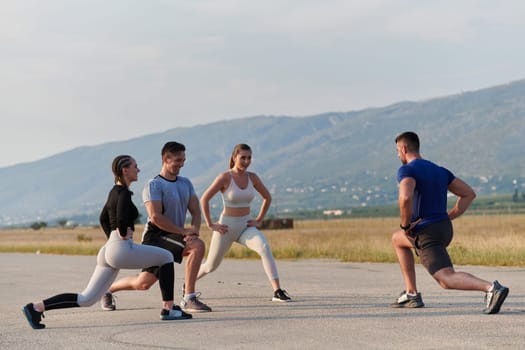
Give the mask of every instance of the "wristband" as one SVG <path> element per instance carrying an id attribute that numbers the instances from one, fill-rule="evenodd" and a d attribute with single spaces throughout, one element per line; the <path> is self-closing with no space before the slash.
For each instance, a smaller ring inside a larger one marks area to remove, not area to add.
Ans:
<path id="1" fill-rule="evenodd" d="M 403 231 L 407 231 L 411 226 L 411 224 L 406 225 L 408 226 L 404 226 L 401 224 L 399 225 L 400 227 Z"/>

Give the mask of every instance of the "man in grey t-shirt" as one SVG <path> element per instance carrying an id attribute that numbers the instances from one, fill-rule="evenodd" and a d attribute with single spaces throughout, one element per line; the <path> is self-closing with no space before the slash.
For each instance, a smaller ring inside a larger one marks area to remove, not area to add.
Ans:
<path id="1" fill-rule="evenodd" d="M 195 291 L 196 277 L 205 253 L 205 244 L 199 237 L 201 221 L 201 214 L 198 197 L 190 180 L 179 175 L 180 169 L 184 166 L 185 158 L 185 146 L 176 142 L 167 142 L 162 149 L 162 167 L 159 175 L 149 181 L 145 186 L 143 193 L 143 199 L 148 215 L 148 222 L 145 227 L 142 243 L 161 247 L 170 250 L 174 256 L 174 260 L 180 263 L 182 256 L 186 257 L 184 295 L 181 306 L 186 312 L 208 312 L 212 309 L 199 300 Z M 114 310 L 115 306 L 112 293 L 122 290 L 148 290 L 158 279 L 157 269 L 153 267 L 144 270 L 137 276 L 124 278 L 115 282 L 101 301 L 103 310 Z M 187 211 L 191 216 L 191 222 L 188 228 L 184 227 Z"/>

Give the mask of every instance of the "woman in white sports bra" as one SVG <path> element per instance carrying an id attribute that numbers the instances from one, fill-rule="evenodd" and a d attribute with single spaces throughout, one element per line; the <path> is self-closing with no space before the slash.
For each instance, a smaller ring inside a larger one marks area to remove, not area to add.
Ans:
<path id="1" fill-rule="evenodd" d="M 258 253 L 261 257 L 264 269 L 272 285 L 274 292 L 272 300 L 285 302 L 291 300 L 285 291 L 281 289 L 276 264 L 267 239 L 259 229 L 271 203 L 271 195 L 258 176 L 254 173 L 247 171 L 251 161 L 251 148 L 245 144 L 239 144 L 234 147 L 230 161 L 230 169 L 218 175 L 202 196 L 200 200 L 201 208 L 207 225 L 213 232 L 206 261 L 200 268 L 198 275 L 198 279 L 215 270 L 220 264 L 233 242 L 237 242 Z M 213 223 L 210 212 L 209 201 L 220 191 L 222 195 L 224 207 L 218 222 Z M 261 207 L 256 218 L 252 219 L 250 215 L 250 204 L 255 196 L 255 192 L 259 193 L 263 199 Z"/>

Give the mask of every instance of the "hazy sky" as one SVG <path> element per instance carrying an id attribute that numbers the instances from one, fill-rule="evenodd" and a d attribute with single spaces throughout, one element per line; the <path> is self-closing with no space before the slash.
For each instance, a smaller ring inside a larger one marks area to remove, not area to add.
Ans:
<path id="1" fill-rule="evenodd" d="M 413 0 L 397 1 L 377 0 L 277 0 L 82 0 L 3 0 L 0 4 L 0 108 L 1 128 L 0 167 L 35 160 L 77 147 L 127 139 L 173 128 L 257 115 L 305 116 L 332 111 L 349 111 L 382 106 L 403 100 L 418 100 L 484 88 L 525 78 L 525 1 Z"/>

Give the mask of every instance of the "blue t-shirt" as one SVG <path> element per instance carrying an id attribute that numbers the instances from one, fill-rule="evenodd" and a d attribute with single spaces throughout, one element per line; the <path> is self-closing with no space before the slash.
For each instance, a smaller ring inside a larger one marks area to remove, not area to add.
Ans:
<path id="1" fill-rule="evenodd" d="M 147 182 L 142 193 L 144 203 L 150 201 L 161 201 L 164 215 L 171 219 L 174 224 L 180 227 L 184 227 L 188 206 L 191 197 L 196 195 L 193 185 L 189 179 L 179 176 L 173 182 L 159 175 L 158 175 Z"/>
<path id="2" fill-rule="evenodd" d="M 421 219 L 420 223 L 413 230 L 415 234 L 426 225 L 448 219 L 447 201 L 448 186 L 456 177 L 447 169 L 424 159 L 416 159 L 402 166 L 398 170 L 397 176 L 398 182 L 405 178 L 413 178 L 416 182 L 413 201 L 413 212 L 411 222 Z"/>

